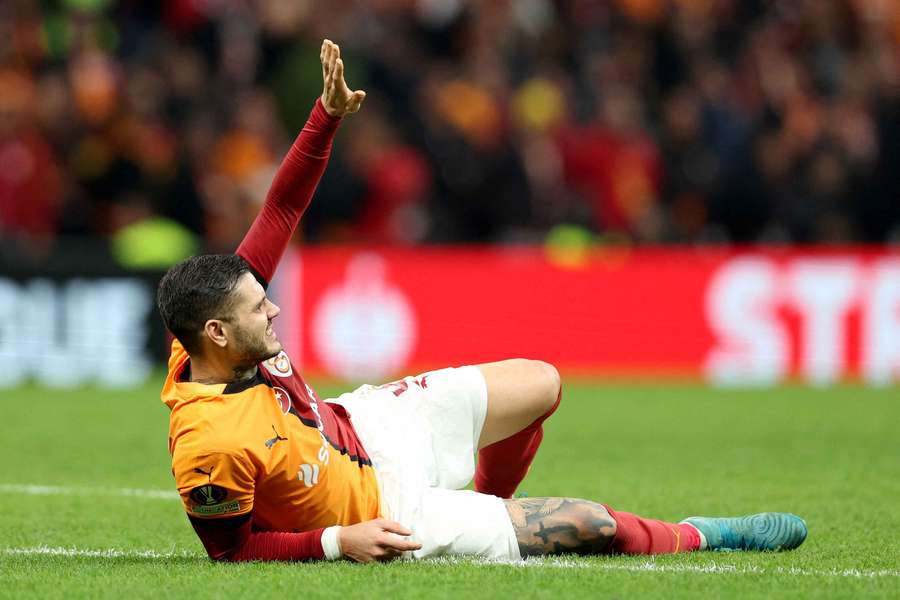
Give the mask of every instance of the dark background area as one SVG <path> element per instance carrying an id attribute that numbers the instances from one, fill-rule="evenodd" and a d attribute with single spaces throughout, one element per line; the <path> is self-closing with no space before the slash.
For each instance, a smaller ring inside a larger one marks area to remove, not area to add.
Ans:
<path id="1" fill-rule="evenodd" d="M 232 251 L 256 213 L 279 162 L 322 88 L 317 48 L 324 36 L 341 44 L 350 85 L 369 93 L 362 111 L 343 125 L 332 160 L 298 238 L 310 243 L 533 243 L 574 239 L 618 243 L 896 243 L 900 234 L 900 3 L 884 0 L 560 0 L 474 1 L 452 0 L 306 1 L 170 0 L 159 2 L 84 0 L 53 2 L 9 0 L 0 5 L 0 237 L 4 262 L 40 265 L 49 259 L 92 260 L 89 255 L 106 256 L 129 268 L 158 269 L 196 251 Z"/>

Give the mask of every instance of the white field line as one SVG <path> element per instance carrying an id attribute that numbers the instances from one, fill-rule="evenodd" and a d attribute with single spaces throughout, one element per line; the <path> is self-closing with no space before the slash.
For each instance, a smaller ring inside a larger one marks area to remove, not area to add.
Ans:
<path id="1" fill-rule="evenodd" d="M 125 488 L 81 487 L 11 484 L 0 484 L 0 493 L 32 495 L 97 496 L 115 496 L 135 498 L 173 500 L 179 498 L 178 494 L 173 490 L 160 490 Z"/>
<path id="2" fill-rule="evenodd" d="M 97 558 L 137 558 L 158 559 L 181 558 L 200 558 L 204 556 L 195 552 L 183 551 L 160 552 L 151 550 L 85 549 L 42 546 L 35 547 L 13 548 L 0 548 L 0 554 L 13 555 L 34 555 Z"/>
<path id="3" fill-rule="evenodd" d="M 605 562 L 590 562 L 569 558 L 531 558 L 521 561 L 506 561 L 474 560 L 461 557 L 432 559 L 424 562 L 441 565 L 457 565 L 466 564 L 491 566 L 496 565 L 515 568 L 586 569 L 606 571 L 750 575 L 780 575 L 869 579 L 886 577 L 891 578 L 900 577 L 900 570 L 884 569 L 880 570 L 844 569 L 817 570 L 792 567 L 777 567 L 769 569 L 753 566 L 718 565 L 714 564 L 698 565 L 673 565 L 657 564 L 653 559 L 630 564 L 617 564 Z M 205 558 L 202 554 L 185 550 L 165 552 L 151 550 L 87 549 L 43 546 L 14 548 L 0 548 L 0 555 L 11 555 L 28 556 L 37 555 L 82 558 L 103 558 L 107 559 L 126 558 L 163 559 L 178 558 Z"/>
<path id="4" fill-rule="evenodd" d="M 807 569 L 796 567 L 784 567 L 764 568 L 752 565 L 744 566 L 711 564 L 697 565 L 660 564 L 650 558 L 640 562 L 621 564 L 605 562 L 592 562 L 566 557 L 535 557 L 519 561 L 485 560 L 474 560 L 461 557 L 445 557 L 434 560 L 439 563 L 456 564 L 505 565 L 520 568 L 532 568 L 587 569 L 608 571 L 679 573 L 703 573 L 745 575 L 752 574 L 766 574 L 827 577 L 862 578 L 900 577 L 900 570 L 889 569 L 867 570 L 854 568 L 840 569 Z"/>

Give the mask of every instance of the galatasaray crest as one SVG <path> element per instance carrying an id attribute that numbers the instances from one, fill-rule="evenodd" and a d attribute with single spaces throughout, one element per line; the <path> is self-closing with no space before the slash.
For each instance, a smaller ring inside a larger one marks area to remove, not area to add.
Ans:
<path id="1" fill-rule="evenodd" d="M 286 352 L 282 350 L 279 354 L 274 357 L 263 362 L 263 366 L 273 375 L 277 377 L 288 377 L 292 375 L 292 368 L 290 360 Z"/>

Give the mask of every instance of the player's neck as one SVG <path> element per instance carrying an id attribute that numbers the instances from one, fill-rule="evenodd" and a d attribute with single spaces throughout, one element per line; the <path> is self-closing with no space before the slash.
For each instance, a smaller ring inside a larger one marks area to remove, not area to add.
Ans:
<path id="1" fill-rule="evenodd" d="M 250 379 L 256 375 L 257 368 L 255 364 L 250 366 L 229 364 L 225 361 L 209 357 L 192 357 L 190 367 L 190 381 L 208 385 L 236 383 Z"/>

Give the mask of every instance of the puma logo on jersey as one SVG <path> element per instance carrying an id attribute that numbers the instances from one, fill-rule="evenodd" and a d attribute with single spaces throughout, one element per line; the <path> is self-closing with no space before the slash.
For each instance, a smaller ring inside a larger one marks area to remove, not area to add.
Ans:
<path id="1" fill-rule="evenodd" d="M 203 474 L 208 476 L 209 481 L 211 482 L 211 474 L 214 467 L 210 467 L 208 472 L 203 470 L 203 469 L 194 467 L 194 472 L 196 473 Z"/>
<path id="2" fill-rule="evenodd" d="M 265 446 L 270 449 L 279 441 L 287 441 L 288 438 L 279 435 L 273 424 L 272 427 L 274 434 L 275 432 L 275 437 L 269 439 L 265 441 Z"/>
<path id="3" fill-rule="evenodd" d="M 314 486 L 318 483 L 320 468 L 319 464 L 301 464 L 298 473 L 298 478 L 308 489 Z"/>

